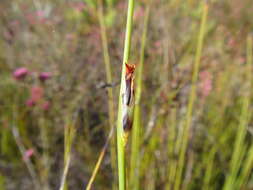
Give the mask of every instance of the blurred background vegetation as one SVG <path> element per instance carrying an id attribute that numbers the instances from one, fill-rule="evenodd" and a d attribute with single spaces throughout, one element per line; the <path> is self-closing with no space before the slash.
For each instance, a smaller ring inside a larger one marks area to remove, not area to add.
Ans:
<path id="1" fill-rule="evenodd" d="M 108 115 L 117 113 L 117 105 L 123 50 L 127 8 L 127 0 L 107 0 L 103 1 L 85 0 L 1 0 L 0 5 L 0 170 L 0 190 L 59 189 L 63 171 L 71 154 L 65 189 L 85 189 L 110 130 L 111 122 Z M 152 4 L 147 0 L 135 0 L 134 23 L 130 61 L 138 65 L 140 61 L 141 38 L 144 26 L 145 9 L 150 6 L 142 79 L 142 96 L 140 106 L 140 146 L 138 156 L 138 189 L 143 190 L 167 189 L 172 190 L 215 190 L 221 189 L 228 190 L 253 190 L 253 138 L 251 93 L 253 10 L 252 0 L 216 0 L 207 2 L 208 9 L 203 42 L 197 81 L 192 83 L 203 8 L 202 0 L 153 0 Z M 93 190 L 117 189 L 117 172 L 115 156 L 116 147 L 114 134 L 112 142 L 107 150 L 93 185 Z M 108 46 L 110 67 L 112 74 L 112 81 L 108 81 L 105 63 Z M 189 102 L 192 86 L 196 87 L 192 113 L 189 114 Z M 187 138 L 187 147 L 183 161 L 180 160 L 182 138 Z M 127 145 L 126 168 L 130 167 L 131 146 Z M 189 131 L 184 127 L 186 119 L 190 119 Z M 114 102 L 112 110 L 108 111 L 108 103 Z M 101 37 L 103 33 L 107 36 L 105 42 Z M 107 96 L 113 92 L 112 100 Z M 182 168 L 182 175 L 177 173 Z"/>

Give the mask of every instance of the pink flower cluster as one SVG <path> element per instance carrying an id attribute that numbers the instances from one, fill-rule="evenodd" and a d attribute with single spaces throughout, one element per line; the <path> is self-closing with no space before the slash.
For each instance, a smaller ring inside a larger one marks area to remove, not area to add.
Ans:
<path id="1" fill-rule="evenodd" d="M 40 82 L 41 81 L 43 82 L 50 78 L 52 77 L 50 76 L 52 76 L 50 72 L 41 72 L 39 75 Z"/>
<path id="2" fill-rule="evenodd" d="M 27 68 L 23 67 L 19 68 L 17 68 L 13 73 L 13 77 L 17 80 L 23 80 L 25 79 L 28 74 L 29 76 L 31 72 L 29 72 L 29 70 Z M 42 82 L 44 82 L 52 77 L 52 74 L 49 72 L 41 72 L 40 74 L 39 72 L 38 79 Z"/>
<path id="3" fill-rule="evenodd" d="M 34 86 L 30 88 L 30 98 L 26 101 L 26 105 L 29 107 L 34 107 L 35 105 L 39 105 L 41 108 L 42 109 L 46 111 L 49 110 L 50 106 L 50 105 L 49 101 L 46 101 L 44 97 L 44 88 L 40 86 Z M 28 69 L 24 67 L 22 67 L 17 69 L 13 72 L 13 76 L 16 80 L 20 81 L 25 79 L 30 73 Z M 37 76 L 39 80 L 43 83 L 52 77 L 52 74 L 49 72 L 39 72 Z"/>
<path id="4" fill-rule="evenodd" d="M 32 107 L 38 104 L 41 108 L 45 111 L 49 110 L 50 106 L 50 105 L 49 101 L 44 100 L 44 89 L 42 87 L 38 86 L 35 86 L 30 89 L 30 98 L 26 101 L 26 105 L 29 107 Z"/>
<path id="5" fill-rule="evenodd" d="M 21 80 L 25 78 L 28 74 L 29 73 L 27 68 L 22 67 L 17 69 L 13 72 L 14 79 L 15 78 L 17 80 Z"/>

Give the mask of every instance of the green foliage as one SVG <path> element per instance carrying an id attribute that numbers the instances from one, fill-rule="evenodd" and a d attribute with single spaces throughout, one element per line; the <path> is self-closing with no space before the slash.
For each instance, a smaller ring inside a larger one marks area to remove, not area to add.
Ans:
<path id="1" fill-rule="evenodd" d="M 119 95 L 118 108 L 117 129 L 117 149 L 118 157 L 117 155 L 118 163 L 118 176 L 119 190 L 124 190 L 126 189 L 126 185 L 125 154 L 125 144 L 126 146 L 125 137 L 124 138 L 125 134 L 123 127 L 123 111 L 124 113 L 123 101 L 122 97 L 125 92 L 126 94 L 125 76 L 126 71 L 125 64 L 128 63 L 130 55 L 131 45 L 131 40 L 133 24 L 133 22 L 134 0 L 129 0 L 128 5 L 127 21 L 126 26 L 126 30 L 124 46 L 124 51 L 122 65 L 121 78 L 121 82 Z"/>
<path id="2" fill-rule="evenodd" d="M 118 190 L 118 182 L 121 189 L 142 190 L 153 190 L 157 189 L 174 190 L 253 190 L 253 171 L 252 84 L 252 0 L 208 1 L 157 0 L 152 5 L 149 0 L 136 1 L 136 8 L 133 13 L 133 0 L 69 1 L 54 0 L 40 1 L 20 1 L 14 0 L 1 2 L 0 72 L 0 190 L 11 189 L 25 190 L 30 189 L 40 190 L 63 189 L 89 189 Z M 122 94 L 124 90 L 124 83 L 119 87 L 120 78 L 124 81 L 125 73 L 125 62 L 137 64 L 134 76 L 135 102 L 133 127 L 126 144 L 122 123 Z M 33 87 L 43 87 L 43 98 L 34 105 L 27 104 Z M 12 72 L 19 67 L 25 67 L 30 71 L 25 79 L 15 79 Z M 52 77 L 44 82 L 39 79 L 40 72 L 50 72 Z M 47 110 L 41 107 L 46 100 L 51 103 Z M 118 126 L 116 126 L 116 111 L 118 112 Z M 125 31 L 127 7 L 128 9 L 127 26 Z M 118 94 L 119 105 L 117 110 L 116 103 Z M 122 68 L 119 63 L 123 55 Z M 119 141 L 116 148 L 116 137 Z"/>
<path id="3" fill-rule="evenodd" d="M 106 26 L 111 27 L 113 26 L 117 15 L 117 13 L 114 9 L 110 9 L 106 15 L 105 18 L 105 22 Z"/>

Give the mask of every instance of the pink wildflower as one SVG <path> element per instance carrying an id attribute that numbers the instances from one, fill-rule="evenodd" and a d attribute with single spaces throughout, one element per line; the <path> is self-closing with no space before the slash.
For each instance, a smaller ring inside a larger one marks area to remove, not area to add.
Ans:
<path id="1" fill-rule="evenodd" d="M 50 79 L 52 75 L 51 74 L 50 72 L 41 72 L 39 75 L 39 80 L 43 82 L 47 80 L 48 79 Z"/>
<path id="2" fill-rule="evenodd" d="M 32 87 L 30 92 L 31 94 L 31 100 L 34 100 L 32 101 L 37 102 L 42 99 L 44 92 L 43 88 L 42 88 L 38 86 L 34 86 L 36 87 Z"/>
<path id="3" fill-rule="evenodd" d="M 27 161 L 34 153 L 34 151 L 31 147 L 31 149 L 26 150 L 23 156 L 23 160 Z"/>
<path id="4" fill-rule="evenodd" d="M 26 101 L 26 105 L 29 107 L 33 107 L 35 105 L 35 101 L 31 99 L 29 99 Z"/>
<path id="5" fill-rule="evenodd" d="M 25 78 L 28 74 L 28 69 L 23 67 L 16 69 L 13 73 L 14 78 L 17 80 L 21 80 Z"/>

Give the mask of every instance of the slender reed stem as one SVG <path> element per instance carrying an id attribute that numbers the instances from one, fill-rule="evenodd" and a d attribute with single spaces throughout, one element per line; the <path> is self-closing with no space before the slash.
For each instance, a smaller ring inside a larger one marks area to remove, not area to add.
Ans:
<path id="1" fill-rule="evenodd" d="M 176 171 L 176 160 L 174 155 L 175 151 L 175 142 L 174 144 L 176 137 L 176 120 L 177 108 L 171 108 L 171 111 L 169 120 L 168 137 L 168 158 L 169 156 L 168 163 L 168 177 L 165 190 L 170 190 L 172 187 L 174 182 Z"/>
<path id="2" fill-rule="evenodd" d="M 129 0 L 128 3 L 128 10 L 127 17 L 126 32 L 125 37 L 124 52 L 122 66 L 121 82 L 119 98 L 118 107 L 117 131 L 117 144 L 118 164 L 118 170 L 119 186 L 119 190 L 125 190 L 126 186 L 125 175 L 125 154 L 124 150 L 125 148 L 124 139 L 123 120 L 123 116 L 122 107 L 123 109 L 122 100 L 122 96 L 125 91 L 126 88 L 125 83 L 125 71 L 126 73 L 125 63 L 127 63 L 129 59 L 130 50 L 131 44 L 131 37 L 133 21 L 134 1 L 135 0 Z"/>
<path id="3" fill-rule="evenodd" d="M 223 190 L 228 190 L 239 189 L 235 187 L 235 182 L 242 163 L 243 155 L 246 153 L 241 151 L 246 149 L 246 146 L 244 142 L 245 140 L 246 135 L 249 116 L 250 95 L 251 84 L 252 76 L 252 39 L 250 35 L 249 35 L 247 39 L 247 80 L 248 82 L 247 86 L 248 92 L 245 93 L 247 93 L 244 97 L 242 101 L 242 108 L 241 112 L 240 121 L 238 128 L 237 134 L 231 161 L 230 164 L 230 173 L 226 181 Z"/>
<path id="4" fill-rule="evenodd" d="M 210 183 L 212 175 L 213 168 L 216 150 L 216 147 L 213 147 L 208 154 L 207 161 L 206 171 L 204 177 L 203 183 L 203 187 L 205 190 L 209 190 L 210 188 Z"/>
<path id="5" fill-rule="evenodd" d="M 106 71 L 106 75 L 107 83 L 112 84 L 112 74 L 110 60 L 109 52 L 108 47 L 108 42 L 107 38 L 105 22 L 104 17 L 103 10 L 103 6 L 101 1 L 99 1 L 99 5 L 98 14 L 102 40 L 103 52 L 105 67 Z M 111 128 L 114 124 L 115 118 L 114 110 L 113 93 L 113 89 L 111 88 L 107 88 L 108 92 L 108 96 L 109 104 L 108 108 L 109 110 L 109 121 Z"/>
<path id="6" fill-rule="evenodd" d="M 67 124 L 64 129 L 64 165 L 63 174 L 61 180 L 61 182 L 59 190 L 63 190 L 68 187 L 66 185 L 66 180 L 70 164 L 71 158 L 71 148 L 73 143 L 74 135 L 75 137 L 75 132 L 74 123 L 67 123 Z"/>
<path id="7" fill-rule="evenodd" d="M 244 167 L 240 176 L 239 177 L 238 184 L 235 186 L 239 188 L 237 189 L 246 189 L 245 186 L 247 184 L 247 180 L 250 176 L 251 174 L 252 176 L 252 171 L 251 173 L 253 166 L 253 146 L 252 144 L 249 150 L 244 163 Z"/>
<path id="8" fill-rule="evenodd" d="M 114 128 L 111 128 L 110 134 L 109 135 L 104 146 L 103 147 L 98 159 L 94 169 L 91 177 L 86 188 L 86 190 L 90 190 L 95 179 L 97 173 L 104 157 L 105 153 L 111 138 L 113 136 Z"/>
<path id="9" fill-rule="evenodd" d="M 98 15 L 100 27 L 102 43 L 104 60 L 105 67 L 106 73 L 106 79 L 108 84 L 112 84 L 112 75 L 110 59 L 109 52 L 107 36 L 106 29 L 104 14 L 102 1 L 100 0 L 98 3 Z M 110 131 L 115 131 L 111 128 L 114 128 L 115 124 L 114 99 L 113 92 L 113 88 L 107 88 L 108 94 L 108 105 L 109 117 L 109 121 Z M 115 180 L 116 178 L 116 146 L 115 148 L 116 143 L 116 139 L 112 134 L 112 139 L 110 136 L 111 142 L 110 150 L 111 156 L 111 165 L 114 178 Z M 114 182 L 113 185 L 113 189 L 116 189 L 115 184 Z M 109 5 L 112 6 L 112 4 Z"/>
<path id="10" fill-rule="evenodd" d="M 48 131 L 48 127 L 45 116 L 43 114 L 42 118 L 39 119 L 40 127 L 40 132 L 42 143 L 43 148 L 44 150 L 42 155 L 43 169 L 44 167 L 43 171 L 42 180 L 43 190 L 49 190 L 49 179 L 50 165 L 49 148 L 49 140 Z"/>
<path id="11" fill-rule="evenodd" d="M 30 159 L 31 158 L 26 158 L 28 159 L 24 159 L 24 161 L 29 172 L 31 176 L 34 187 L 36 190 L 40 189 L 41 185 L 40 184 L 39 179 L 37 175 L 34 167 Z M 12 133 L 15 141 L 22 156 L 25 155 L 25 148 L 20 138 L 20 135 L 18 130 L 16 126 L 14 124 L 12 127 Z"/>
<path id="12" fill-rule="evenodd" d="M 179 156 L 178 166 L 175 185 L 175 190 L 179 190 L 180 188 L 181 181 L 185 160 L 185 155 L 188 143 L 189 134 L 190 130 L 193 107 L 196 97 L 196 84 L 198 77 L 200 61 L 201 56 L 204 37 L 208 10 L 208 4 L 205 2 L 203 2 L 203 8 L 201 22 L 200 31 L 199 31 L 197 47 L 195 60 L 192 78 L 192 86 L 191 88 L 189 100 L 187 108 L 186 119 L 183 130 L 181 146 L 181 148 Z"/>
<path id="13" fill-rule="evenodd" d="M 140 60 L 137 73 L 137 85 L 135 97 L 136 97 L 134 113 L 133 129 L 132 136 L 131 149 L 130 170 L 130 189 L 134 190 L 138 190 L 140 188 L 138 187 L 139 181 L 139 161 L 140 163 L 139 156 L 140 135 L 140 124 L 141 126 L 140 117 L 140 102 L 142 90 L 142 78 L 143 70 L 144 58 L 146 42 L 147 36 L 148 24 L 150 12 L 150 8 L 151 2 L 148 2 L 148 4 L 145 11 L 144 23 L 144 27 L 142 35 L 141 43 L 140 56 Z"/>

